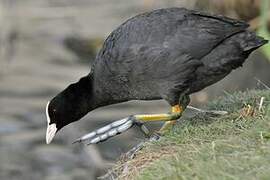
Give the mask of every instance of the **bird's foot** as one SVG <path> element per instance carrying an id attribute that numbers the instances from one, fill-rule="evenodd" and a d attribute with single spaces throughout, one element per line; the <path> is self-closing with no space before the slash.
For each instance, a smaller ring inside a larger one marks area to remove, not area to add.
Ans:
<path id="1" fill-rule="evenodd" d="M 177 119 L 182 115 L 183 110 L 182 106 L 178 105 L 176 105 L 172 107 L 172 111 L 171 113 L 159 114 L 149 114 L 133 115 L 128 117 L 114 122 L 101 128 L 94 131 L 83 136 L 75 141 L 74 142 L 74 143 L 79 142 L 81 142 L 88 145 L 91 144 L 95 144 L 106 140 L 110 138 L 111 137 L 115 136 L 124 132 L 131 128 L 133 125 L 137 125 L 146 136 L 149 137 L 150 133 L 149 131 L 144 124 L 144 123 L 148 122 L 163 121 L 168 121 L 172 122 Z M 171 123 L 167 123 L 167 125 L 169 124 Z"/>
<path id="2" fill-rule="evenodd" d="M 79 138 L 72 143 L 75 143 L 80 142 L 85 144 L 88 145 L 92 144 L 96 144 L 100 142 L 104 141 L 108 139 L 124 132 L 131 128 L 134 125 L 138 125 L 144 134 L 149 135 L 149 130 L 139 121 L 133 116 L 129 116 L 129 117 L 119 120 L 112 122 L 112 123 L 105 126 L 89 133 Z"/>

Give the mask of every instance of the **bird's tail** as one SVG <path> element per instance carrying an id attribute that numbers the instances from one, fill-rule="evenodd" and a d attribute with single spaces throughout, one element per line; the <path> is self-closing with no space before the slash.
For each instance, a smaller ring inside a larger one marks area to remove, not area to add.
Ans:
<path id="1" fill-rule="evenodd" d="M 253 51 L 267 43 L 268 43 L 268 40 L 264 39 L 263 37 L 257 36 L 255 32 L 246 31 L 239 33 L 232 36 L 235 42 L 236 40 L 240 45 L 241 49 L 248 55 Z"/>
<path id="2" fill-rule="evenodd" d="M 207 68 L 208 66 L 207 71 L 213 72 L 214 74 L 219 73 L 223 74 L 226 72 L 228 73 L 233 69 L 237 68 L 242 65 L 251 52 L 262 46 L 267 43 L 268 43 L 268 41 L 252 32 L 246 30 L 246 31 L 239 32 L 226 39 L 221 43 L 210 53 L 202 59 L 202 60 Z"/>
<path id="3" fill-rule="evenodd" d="M 194 87 L 192 88 L 195 92 L 199 90 L 220 80 L 230 73 L 232 70 L 242 66 L 242 65 L 248 57 L 251 52 L 262 46 L 268 42 L 268 41 L 252 32 L 245 30 L 246 31 L 239 32 L 227 38 L 208 54 L 200 60 L 203 62 L 204 66 L 199 67 L 196 72 L 198 77 L 197 82 L 194 83 Z"/>

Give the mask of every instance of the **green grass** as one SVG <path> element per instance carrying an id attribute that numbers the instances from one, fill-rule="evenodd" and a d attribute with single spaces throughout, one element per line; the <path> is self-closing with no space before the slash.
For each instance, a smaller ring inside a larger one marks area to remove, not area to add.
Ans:
<path id="1" fill-rule="evenodd" d="M 268 23 L 269 7 L 269 0 L 262 0 L 261 2 L 261 6 L 260 25 L 259 29 L 257 31 L 258 34 L 268 40 L 270 40 L 270 33 L 268 29 Z M 270 61 L 270 45 L 269 43 L 262 47 L 262 52 L 265 54 L 269 61 Z"/>
<path id="2" fill-rule="evenodd" d="M 137 179 L 141 180 L 156 179 L 184 179 L 216 179 L 270 179 L 270 91 L 250 91 L 232 94 L 228 94 L 224 97 L 216 100 L 208 105 L 208 109 L 226 110 L 230 114 L 219 117 L 211 117 L 201 114 L 191 118 L 183 118 L 181 122 L 177 124 L 173 131 L 169 133 L 158 142 L 149 144 L 131 160 L 119 162 L 115 169 L 118 170 L 118 175 L 120 179 Z M 259 112 L 258 105 L 261 97 L 265 97 L 263 107 Z M 247 113 L 247 108 L 249 104 L 254 113 Z"/>

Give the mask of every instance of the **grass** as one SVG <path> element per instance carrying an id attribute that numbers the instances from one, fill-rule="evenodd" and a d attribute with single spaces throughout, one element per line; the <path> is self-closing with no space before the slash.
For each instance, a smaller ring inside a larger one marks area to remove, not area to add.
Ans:
<path id="1" fill-rule="evenodd" d="M 268 17 L 270 8 L 269 7 L 269 0 L 263 0 L 261 1 L 261 5 L 260 12 L 261 10 L 260 21 L 260 27 L 257 32 L 258 34 L 268 40 L 270 40 L 270 33 L 268 29 Z M 262 47 L 262 52 L 265 54 L 269 61 L 270 61 L 270 45 L 269 43 Z"/>
<path id="2" fill-rule="evenodd" d="M 136 179 L 140 180 L 161 179 L 181 179 L 185 180 L 192 179 L 229 179 L 270 179 L 270 91 L 253 91 L 241 92 L 233 94 L 228 94 L 224 97 L 216 100 L 208 105 L 208 109 L 224 110 L 229 112 L 228 115 L 217 117 L 210 117 L 205 114 L 200 114 L 192 118 L 184 118 L 178 123 L 174 129 L 159 141 L 154 143 L 148 143 L 141 151 L 137 153 L 135 159 L 123 159 L 119 161 L 112 171 L 120 179 Z M 259 111 L 259 104 L 261 97 L 265 97 L 263 105 Z"/>

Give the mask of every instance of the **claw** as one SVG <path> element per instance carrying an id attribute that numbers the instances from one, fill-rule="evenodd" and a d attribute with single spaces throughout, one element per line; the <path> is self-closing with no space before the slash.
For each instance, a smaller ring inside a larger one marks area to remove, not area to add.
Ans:
<path id="1" fill-rule="evenodd" d="M 83 136 L 74 141 L 73 144 L 78 142 L 82 142 L 88 145 L 93 144 L 95 144 L 106 140 L 116 135 L 124 132 L 130 128 L 135 124 L 137 123 L 135 118 L 133 117 L 135 116 L 129 116 L 129 117 L 116 121 L 110 124 L 98 129 Z"/>

